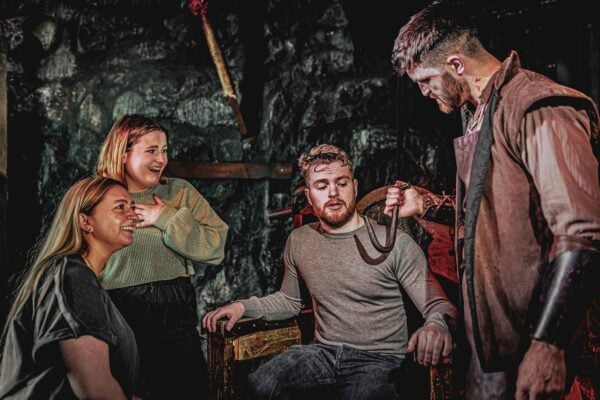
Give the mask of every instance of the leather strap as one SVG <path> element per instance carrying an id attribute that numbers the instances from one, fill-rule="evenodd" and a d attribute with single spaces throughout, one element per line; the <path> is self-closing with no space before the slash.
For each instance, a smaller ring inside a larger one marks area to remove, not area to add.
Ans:
<path id="1" fill-rule="evenodd" d="M 600 252 L 588 250 L 575 250 L 562 253 L 555 258 L 546 268 L 543 275 L 542 292 L 540 299 L 541 312 L 532 337 L 534 339 L 555 345 L 560 348 L 564 348 L 569 345 L 581 321 L 595 294 L 597 295 L 600 275 Z"/>

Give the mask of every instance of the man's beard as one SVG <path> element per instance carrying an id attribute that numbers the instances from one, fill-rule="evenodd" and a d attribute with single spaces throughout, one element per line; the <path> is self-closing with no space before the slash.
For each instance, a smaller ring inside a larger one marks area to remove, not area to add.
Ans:
<path id="1" fill-rule="evenodd" d="M 329 201 L 321 208 L 314 208 L 313 206 L 313 211 L 316 217 L 322 222 L 331 227 L 336 228 L 342 227 L 344 225 L 351 219 L 355 212 L 355 208 L 356 202 L 355 198 L 352 198 L 351 202 L 347 205 L 344 201 L 340 200 L 335 200 Z M 334 211 L 329 210 L 328 207 L 329 204 L 335 202 L 342 203 L 343 207 L 338 210 Z"/>
<path id="2" fill-rule="evenodd" d="M 448 72 L 444 72 L 442 76 L 442 91 L 443 95 L 439 95 L 436 101 L 440 110 L 444 113 L 449 114 L 460 108 L 464 104 L 462 95 L 464 91 L 460 81 L 456 79 Z"/>

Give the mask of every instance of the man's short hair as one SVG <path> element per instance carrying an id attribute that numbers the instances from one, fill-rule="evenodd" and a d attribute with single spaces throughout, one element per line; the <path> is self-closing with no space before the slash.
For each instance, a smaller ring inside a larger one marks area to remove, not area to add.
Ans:
<path id="1" fill-rule="evenodd" d="M 329 164 L 335 162 L 340 162 L 344 166 L 348 167 L 352 175 L 354 174 L 354 168 L 351 160 L 346 152 L 335 145 L 327 144 L 322 144 L 312 148 L 307 152 L 303 153 L 298 160 L 298 165 L 301 173 L 305 180 L 306 180 L 311 167 L 324 164 Z"/>
<path id="2" fill-rule="evenodd" d="M 464 1 L 435 0 L 426 7 L 412 16 L 408 22 L 402 27 L 394 43 L 392 54 L 392 64 L 395 70 L 401 75 L 405 74 L 413 65 L 425 62 L 430 66 L 434 66 L 444 61 L 446 56 L 451 53 L 459 50 L 464 53 L 475 57 L 483 49 L 477 36 L 477 32 L 467 19 L 469 8 Z"/>

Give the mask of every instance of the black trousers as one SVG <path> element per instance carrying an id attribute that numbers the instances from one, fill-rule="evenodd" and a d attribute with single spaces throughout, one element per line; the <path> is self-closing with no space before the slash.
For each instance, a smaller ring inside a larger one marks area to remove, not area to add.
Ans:
<path id="1" fill-rule="evenodd" d="M 198 399 L 208 398 L 208 375 L 200 338 L 197 328 L 198 320 L 196 305 L 196 294 L 189 277 L 182 277 L 171 280 L 155 282 L 130 287 L 108 290 L 112 300 L 129 324 L 135 335 L 140 356 L 140 376 L 137 394 L 145 400 Z"/>

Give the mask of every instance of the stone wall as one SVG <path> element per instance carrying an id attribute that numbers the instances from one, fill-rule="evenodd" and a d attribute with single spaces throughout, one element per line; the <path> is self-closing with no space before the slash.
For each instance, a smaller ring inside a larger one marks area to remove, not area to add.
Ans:
<path id="1" fill-rule="evenodd" d="M 7 233 L 1 239 L 10 253 L 3 261 L 3 272 L 21 270 L 27 253 L 64 190 L 78 178 L 92 172 L 101 142 L 116 118 L 123 113 L 144 113 L 159 120 L 170 132 L 169 159 L 184 161 L 294 163 L 299 154 L 316 144 L 328 142 L 341 146 L 352 155 L 360 185 L 359 196 L 398 178 L 450 193 L 455 178 L 451 139 L 460 133 L 459 117 L 442 115 L 432 101 L 421 98 L 417 87 L 393 74 L 389 61 L 392 44 L 399 27 L 425 1 L 413 2 L 400 14 L 386 1 L 364 2 L 337 0 L 273 0 L 257 1 L 229 0 L 209 1 L 209 17 L 226 60 L 252 138 L 241 140 L 231 109 L 223 96 L 198 18 L 191 15 L 184 0 L 114 0 L 74 1 L 6 0 L 1 7 L 0 36 L 7 46 L 9 153 Z M 195 282 L 199 298 L 199 313 L 237 298 L 270 293 L 278 287 L 282 269 L 281 251 L 292 224 L 290 217 L 268 218 L 268 211 L 288 205 L 299 178 L 297 173 L 288 181 L 256 180 L 192 180 L 230 227 L 226 259 L 219 267 L 199 267 Z M 511 47 L 522 51 L 524 64 L 574 85 L 598 99 L 598 25 L 585 11 L 591 1 L 572 6 L 565 1 L 535 1 L 522 5 L 507 1 L 503 7 L 483 7 L 473 16 L 481 21 L 490 46 L 501 59 Z M 554 37 L 554 48 L 544 41 Z M 532 19 L 542 13 L 545 19 Z"/>

